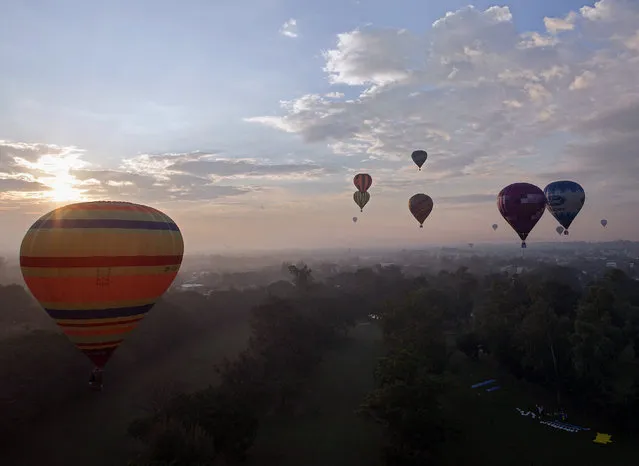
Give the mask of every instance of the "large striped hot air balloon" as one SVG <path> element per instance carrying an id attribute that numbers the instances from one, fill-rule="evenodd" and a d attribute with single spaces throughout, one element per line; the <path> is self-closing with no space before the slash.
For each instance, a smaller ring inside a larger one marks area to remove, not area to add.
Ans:
<path id="1" fill-rule="evenodd" d="M 26 285 L 45 310 L 56 322 L 67 336 L 96 366 L 100 372 L 127 334 L 132 331 L 159 298 L 170 286 L 179 271 L 183 256 L 184 244 L 179 228 L 171 218 L 154 208 L 125 202 L 111 202 L 101 201 L 74 204 L 56 209 L 37 220 L 25 234 L 20 251 L 20 265 Z"/>

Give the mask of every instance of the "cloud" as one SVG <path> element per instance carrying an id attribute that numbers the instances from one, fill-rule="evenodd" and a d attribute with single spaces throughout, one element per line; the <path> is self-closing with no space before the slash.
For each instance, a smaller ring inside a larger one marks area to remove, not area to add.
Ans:
<path id="1" fill-rule="evenodd" d="M 52 189 L 41 183 L 22 179 L 12 178 L 0 178 L 0 192 L 29 192 L 44 191 Z"/>
<path id="2" fill-rule="evenodd" d="M 619 166 L 602 169 L 600 176 L 620 169 L 625 165 L 632 170 L 635 162 L 627 157 L 628 145 L 633 143 L 632 136 L 623 136 L 597 129 L 610 125 L 612 116 L 639 100 L 639 34 L 639 3 L 629 0 L 603 0 L 559 18 L 544 18 L 546 33 L 534 31 L 518 32 L 509 7 L 492 7 L 485 10 L 469 7 L 448 13 L 424 31 L 367 27 L 338 34 L 334 48 L 323 52 L 328 83 L 354 89 L 360 96 L 346 97 L 328 92 L 304 95 L 292 100 L 281 101 L 281 114 L 250 117 L 247 121 L 301 136 L 306 142 L 324 142 L 337 155 L 392 161 L 404 160 L 414 149 L 423 148 L 430 152 L 425 171 L 439 179 L 472 176 L 497 177 L 496 185 L 501 185 L 517 173 L 534 176 L 550 167 L 593 178 L 591 153 L 607 149 L 606 157 L 616 160 Z M 634 121 L 620 114 L 615 117 L 631 127 Z M 589 134 L 582 134 L 587 125 Z"/>
<path id="3" fill-rule="evenodd" d="M 279 31 L 281 35 L 292 38 L 298 38 L 298 32 L 297 19 L 291 18 L 282 25 Z"/>
<path id="4" fill-rule="evenodd" d="M 158 203 L 183 201 L 206 202 L 223 200 L 256 192 L 269 192 L 274 184 L 304 181 L 307 188 L 308 182 L 338 173 L 336 168 L 323 166 L 308 160 L 289 161 L 274 163 L 267 159 L 221 157 L 220 152 L 204 152 L 200 151 L 177 153 L 143 154 L 123 159 L 120 166 L 115 168 L 102 168 L 83 161 L 84 151 L 74 147 L 62 147 L 48 144 L 1 141 L 0 149 L 0 207 L 6 209 L 17 203 L 43 203 L 105 199 L 117 200 L 134 199 L 138 202 Z"/>
<path id="5" fill-rule="evenodd" d="M 489 193 L 479 193 L 475 194 L 452 196 L 437 197 L 437 202 L 443 204 L 461 204 L 466 205 L 473 204 L 496 203 L 497 198 L 497 194 Z"/>

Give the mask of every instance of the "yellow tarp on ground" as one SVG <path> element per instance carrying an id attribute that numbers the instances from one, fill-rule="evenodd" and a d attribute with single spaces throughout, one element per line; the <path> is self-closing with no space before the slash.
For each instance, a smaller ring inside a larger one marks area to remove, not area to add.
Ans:
<path id="1" fill-rule="evenodd" d="M 593 441 L 595 443 L 601 444 L 605 444 L 612 443 L 610 434 L 598 433 L 597 432 L 596 437 Z"/>

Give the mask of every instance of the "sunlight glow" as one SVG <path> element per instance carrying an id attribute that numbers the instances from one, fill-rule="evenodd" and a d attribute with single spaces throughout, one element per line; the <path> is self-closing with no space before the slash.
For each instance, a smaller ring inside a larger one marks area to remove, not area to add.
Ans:
<path id="1" fill-rule="evenodd" d="M 44 172 L 53 176 L 42 177 L 38 181 L 51 188 L 46 197 L 56 202 L 71 202 L 84 200 L 83 191 L 75 187 L 79 182 L 70 172 L 74 169 L 79 169 L 86 166 L 86 162 L 80 161 L 77 154 L 70 154 L 63 157 L 58 156 L 46 155 L 39 159 L 37 165 Z"/>

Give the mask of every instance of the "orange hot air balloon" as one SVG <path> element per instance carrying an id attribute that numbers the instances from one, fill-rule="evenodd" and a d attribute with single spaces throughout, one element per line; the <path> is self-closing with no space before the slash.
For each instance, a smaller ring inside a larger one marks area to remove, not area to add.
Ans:
<path id="1" fill-rule="evenodd" d="M 127 334 L 133 330 L 163 293 L 170 287 L 179 270 L 183 258 L 184 244 L 180 230 L 173 220 L 163 213 L 151 207 L 131 203 L 99 201 L 73 204 L 56 209 L 37 220 L 26 233 L 21 245 L 20 264 L 23 276 L 29 290 L 72 342 L 95 364 L 97 371 L 101 371 Z"/>

